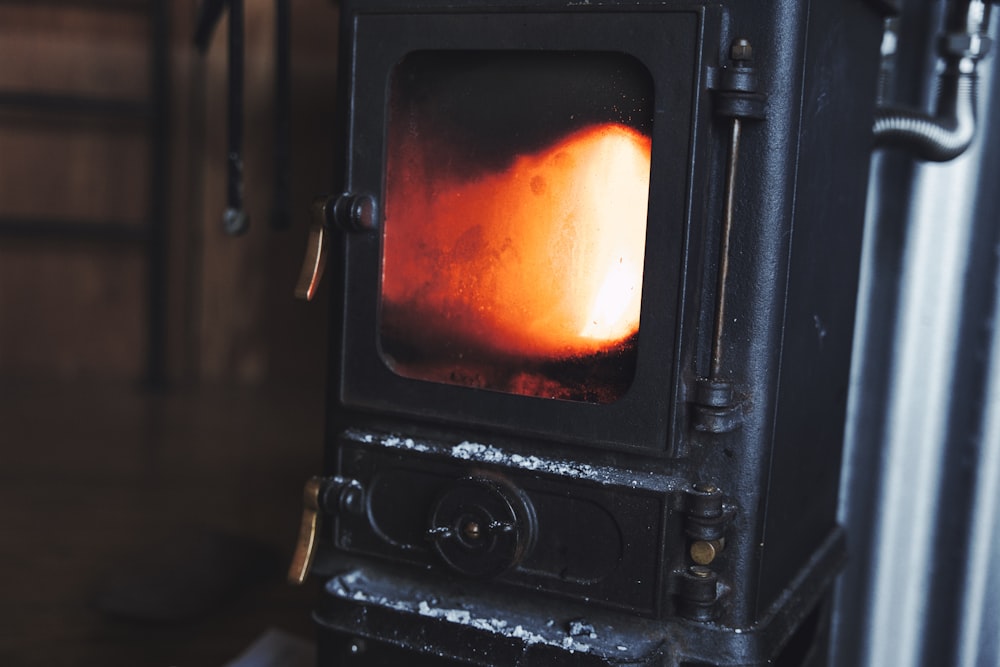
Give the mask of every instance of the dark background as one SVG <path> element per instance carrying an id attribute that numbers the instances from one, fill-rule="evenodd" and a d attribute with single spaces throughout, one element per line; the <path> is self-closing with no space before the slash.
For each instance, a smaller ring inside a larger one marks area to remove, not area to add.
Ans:
<path id="1" fill-rule="evenodd" d="M 0 233 L 0 656 L 2 665 L 222 665 L 270 627 L 310 639 L 309 611 L 315 590 L 290 588 L 282 581 L 297 533 L 303 482 L 321 469 L 327 314 L 325 287 L 312 304 L 291 297 L 305 245 L 308 206 L 313 196 L 331 191 L 337 20 L 336 4 L 323 0 L 294 0 L 293 5 L 291 228 L 280 232 L 268 223 L 273 197 L 274 2 L 246 0 L 246 197 L 253 228 L 238 240 L 223 235 L 220 218 L 224 206 L 226 29 L 220 26 L 204 58 L 192 47 L 196 1 L 169 2 L 169 88 L 166 187 L 166 277 L 164 383 L 158 390 L 149 386 L 148 249 L 143 243 L 73 233 Z M 0 219 L 109 222 L 138 230 L 148 223 L 152 166 L 147 117 L 129 118 L 0 103 Z M 96 98 L 142 104 L 150 92 L 151 27 L 143 0 L 0 2 L 0 92 Z"/>

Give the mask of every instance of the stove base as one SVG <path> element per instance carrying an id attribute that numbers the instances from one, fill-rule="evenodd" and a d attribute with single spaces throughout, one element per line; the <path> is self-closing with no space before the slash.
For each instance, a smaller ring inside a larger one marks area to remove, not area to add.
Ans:
<path id="1" fill-rule="evenodd" d="M 825 660 L 829 621 L 828 602 L 832 581 L 845 553 L 840 530 L 834 532 L 758 627 L 739 629 L 678 619 L 657 620 L 571 602 L 546 599 L 542 605 L 534 595 L 494 589 L 487 583 L 443 578 L 428 572 L 416 578 L 412 570 L 347 560 L 338 561 L 339 574 L 329 579 L 315 619 L 320 629 L 320 667 L 389 667 L 516 666 L 525 667 L 665 667 L 752 666 L 821 667 Z"/>

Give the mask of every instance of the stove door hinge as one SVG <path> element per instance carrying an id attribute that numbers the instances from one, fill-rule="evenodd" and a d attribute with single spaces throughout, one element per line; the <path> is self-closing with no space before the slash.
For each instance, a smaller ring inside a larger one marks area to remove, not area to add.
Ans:
<path id="1" fill-rule="evenodd" d="M 725 532 L 735 513 L 735 507 L 724 502 L 722 491 L 716 485 L 702 482 L 691 485 L 685 492 L 685 513 L 684 530 L 687 538 L 688 552 L 688 566 L 676 573 L 675 599 L 678 613 L 682 616 L 697 621 L 710 621 L 717 618 L 724 589 L 720 582 L 717 571 L 710 567 L 724 550 L 726 542 Z"/>
<path id="2" fill-rule="evenodd" d="M 738 39 L 733 42 L 730 51 L 731 64 L 708 70 L 706 80 L 708 88 L 713 91 L 715 103 L 714 111 L 717 116 L 725 118 L 763 120 L 766 116 L 766 95 L 759 91 L 759 80 L 756 68 L 752 65 L 753 51 L 751 44 L 745 39 Z"/>
<path id="3" fill-rule="evenodd" d="M 692 425 L 695 430 L 701 432 L 719 434 L 732 432 L 741 427 L 743 421 L 742 403 L 738 398 L 733 384 L 726 380 L 707 378 L 699 378 L 695 384 Z"/>
<path id="4" fill-rule="evenodd" d="M 730 119 L 731 131 L 723 185 L 723 203 L 719 239 L 714 316 L 711 346 L 711 363 L 708 377 L 699 379 L 696 389 L 694 427 L 698 432 L 723 433 L 734 431 L 742 422 L 742 413 L 732 384 L 725 379 L 723 354 L 725 337 L 727 293 L 730 263 L 730 242 L 734 222 L 738 168 L 739 164 L 743 121 L 747 119 L 764 119 L 766 96 L 758 92 L 758 78 L 755 68 L 751 65 L 753 54 L 751 44 L 746 39 L 737 39 L 731 47 L 732 65 L 714 72 L 709 78 L 716 97 L 716 115 Z"/>
<path id="5" fill-rule="evenodd" d="M 365 510 L 365 490 L 357 480 L 336 476 L 334 477 L 314 477 L 306 482 L 303 493 L 304 506 L 299 535 L 287 577 L 289 583 L 300 585 L 304 582 L 312 566 L 316 551 L 322 515 L 331 518 L 345 514 L 363 514 Z"/>

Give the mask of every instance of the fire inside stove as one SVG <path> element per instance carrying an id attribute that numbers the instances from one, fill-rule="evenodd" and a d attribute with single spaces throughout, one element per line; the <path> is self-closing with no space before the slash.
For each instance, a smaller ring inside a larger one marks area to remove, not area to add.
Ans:
<path id="1" fill-rule="evenodd" d="M 651 150 L 652 84 L 640 63 L 623 54 L 486 52 L 417 52 L 402 60 L 394 70 L 390 95 L 381 296 L 381 351 L 391 370 L 404 377 L 532 396 L 602 403 L 618 400 L 634 379 L 640 322 Z"/>

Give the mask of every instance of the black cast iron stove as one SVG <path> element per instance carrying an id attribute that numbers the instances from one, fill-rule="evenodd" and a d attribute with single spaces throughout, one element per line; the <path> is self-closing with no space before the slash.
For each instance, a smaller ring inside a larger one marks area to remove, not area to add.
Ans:
<path id="1" fill-rule="evenodd" d="M 482 0 L 416 3 L 387 0 L 341 2 L 341 194 L 319 202 L 301 295 L 311 297 L 324 264 L 330 268 L 334 305 L 326 471 L 307 485 L 302 544 L 292 574 L 301 579 L 309 568 L 326 582 L 317 610 L 321 665 L 822 665 L 830 586 L 845 553 L 835 511 L 882 20 L 877 7 L 862 1 L 747 0 L 742 2 Z"/>

